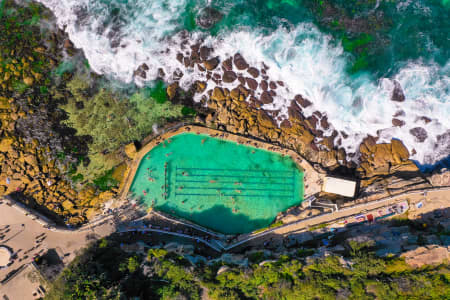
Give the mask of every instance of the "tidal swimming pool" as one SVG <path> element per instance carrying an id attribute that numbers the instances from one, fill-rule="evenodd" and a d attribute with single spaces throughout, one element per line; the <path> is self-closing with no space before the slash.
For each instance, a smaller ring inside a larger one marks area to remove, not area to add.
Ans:
<path id="1" fill-rule="evenodd" d="M 270 225 L 278 213 L 300 203 L 303 199 L 303 171 L 289 156 L 240 144 L 206 135 L 190 133 L 182 133 L 166 140 L 153 148 L 143 157 L 137 170 L 130 189 L 132 197 L 155 209 L 193 222 L 216 231 L 227 234 L 247 233 Z"/>

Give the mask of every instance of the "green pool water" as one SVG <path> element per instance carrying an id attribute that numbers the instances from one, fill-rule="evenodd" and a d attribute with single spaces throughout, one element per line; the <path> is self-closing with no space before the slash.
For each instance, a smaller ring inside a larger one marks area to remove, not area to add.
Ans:
<path id="1" fill-rule="evenodd" d="M 156 209 L 226 234 L 246 233 L 270 225 L 278 213 L 303 201 L 303 173 L 291 158 L 272 152 L 255 148 L 216 138 L 192 133 L 182 133 L 156 146 L 145 155 L 140 164 L 130 189 L 131 196 Z"/>

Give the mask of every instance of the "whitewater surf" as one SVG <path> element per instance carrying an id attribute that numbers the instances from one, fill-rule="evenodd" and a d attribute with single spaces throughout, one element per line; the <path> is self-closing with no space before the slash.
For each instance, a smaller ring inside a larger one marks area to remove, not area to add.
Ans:
<path id="1" fill-rule="evenodd" d="M 254 76 L 233 66 L 231 70 L 237 77 L 250 76 L 256 98 L 266 97 L 262 104 L 263 109 L 277 112 L 278 125 L 288 116 L 287 109 L 298 94 L 310 102 L 302 111 L 307 118 L 317 111 L 326 117 L 327 123 L 317 122 L 317 129 L 322 131 L 324 136 L 337 135 L 338 146 L 344 148 L 347 153 L 357 153 L 360 142 L 368 135 L 380 137 L 378 142 L 388 142 L 393 138 L 400 139 L 410 151 L 411 158 L 422 164 L 432 164 L 450 155 L 450 9 L 447 1 L 362 1 L 356 10 L 344 1 L 297 1 L 293 0 L 273 1 L 222 1 L 182 0 L 172 1 L 118 0 L 38 0 L 55 12 L 59 26 L 65 29 L 76 47 L 83 49 L 90 66 L 96 72 L 125 82 L 146 85 L 161 77 L 169 83 L 177 80 L 182 88 L 188 88 L 197 80 L 208 82 L 207 89 L 194 97 L 197 102 L 217 85 L 230 88 L 236 85 L 232 73 L 227 80 L 217 80 L 224 77 L 225 68 L 217 69 L 209 73 L 186 60 L 196 45 L 208 46 L 212 49 L 207 53 L 208 57 L 216 57 L 223 62 L 239 53 L 248 66 L 265 73 Z M 273 83 L 275 87 L 266 87 L 264 81 Z M 268 89 L 273 92 L 266 98 Z"/>

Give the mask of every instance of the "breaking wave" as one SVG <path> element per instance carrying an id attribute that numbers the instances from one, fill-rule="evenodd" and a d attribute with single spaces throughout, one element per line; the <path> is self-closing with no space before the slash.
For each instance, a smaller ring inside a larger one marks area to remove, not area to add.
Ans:
<path id="1" fill-rule="evenodd" d="M 205 75 L 196 68 L 187 68 L 175 58 L 177 54 L 200 40 L 214 49 L 214 54 L 224 60 L 238 52 L 242 54 L 250 65 L 260 67 L 264 64 L 268 67 L 267 74 L 272 80 L 282 81 L 286 87 L 278 90 L 273 103 L 264 105 L 264 109 L 279 110 L 282 117 L 287 117 L 287 108 L 296 94 L 302 94 L 314 104 L 304 110 L 306 118 L 317 110 L 326 115 L 332 127 L 323 129 L 325 135 L 330 135 L 337 129 L 341 144 L 348 153 L 356 153 L 362 139 L 368 135 L 379 136 L 379 141 L 390 141 L 393 137 L 402 140 L 412 154 L 412 158 L 422 164 L 432 164 L 450 155 L 450 86 L 449 33 L 444 31 L 439 39 L 432 35 L 436 32 L 411 34 L 411 44 L 427 49 L 408 49 L 408 41 L 400 41 L 406 45 L 404 49 L 395 44 L 407 28 L 392 26 L 390 45 L 382 46 L 384 53 L 389 52 L 390 61 L 383 56 L 378 60 L 390 64 L 377 69 L 372 66 L 353 72 L 349 71 L 356 61 L 354 55 L 348 51 L 349 46 L 330 33 L 323 30 L 323 24 L 314 19 L 310 6 L 298 4 L 294 1 L 210 1 L 178 0 L 174 1 L 116 0 L 39 0 L 57 15 L 58 25 L 66 30 L 75 46 L 83 50 L 93 71 L 127 82 L 135 81 L 139 86 L 155 80 L 160 74 L 157 69 L 162 68 L 165 74 L 170 74 L 164 79 L 171 81 L 173 72 L 180 71 L 185 74 L 180 80 L 181 87 L 187 87 L 198 79 L 205 80 Z M 368 12 L 381 10 L 385 18 L 394 13 L 405 17 L 409 14 L 429 18 L 450 19 L 448 7 L 428 7 L 424 1 L 401 2 L 391 11 L 378 2 Z M 209 29 L 200 28 L 194 23 L 198 12 L 211 4 L 217 8 L 214 22 Z M 144 78 L 134 76 L 136 70 L 144 63 L 149 67 Z M 401 101 L 391 101 L 394 90 L 400 91 Z M 378 46 L 385 42 L 381 37 Z M 416 23 L 411 28 L 419 30 Z M 440 14 L 436 16 L 437 9 L 441 9 Z"/>

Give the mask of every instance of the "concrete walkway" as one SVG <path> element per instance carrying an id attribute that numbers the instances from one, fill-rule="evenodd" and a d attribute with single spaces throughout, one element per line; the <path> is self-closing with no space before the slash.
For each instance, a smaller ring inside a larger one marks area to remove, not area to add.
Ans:
<path id="1" fill-rule="evenodd" d="M 76 256 L 79 250 L 87 246 L 92 236 L 101 237 L 106 236 L 115 231 L 115 227 L 111 221 L 107 221 L 103 224 L 98 224 L 92 227 L 88 230 L 61 231 L 57 230 L 51 230 L 42 226 L 41 224 L 25 215 L 23 212 L 6 204 L 6 201 L 0 200 L 0 232 L 0 245 L 4 245 L 10 248 L 13 252 L 17 254 L 17 257 L 9 267 L 4 269 L 0 269 L 0 282 L 10 272 L 21 267 L 23 265 L 31 262 L 36 254 L 43 254 L 48 249 L 57 249 L 64 254 L 63 262 L 67 263 L 73 260 Z"/>
<path id="2" fill-rule="evenodd" d="M 425 204 L 420 213 L 423 213 L 441 208 L 445 208 L 450 206 L 450 187 L 444 187 L 426 191 L 426 196 L 423 191 L 419 191 L 407 192 L 403 194 L 385 198 L 371 202 L 357 205 L 337 211 L 332 213 L 324 214 L 315 217 L 304 219 L 288 224 L 265 231 L 248 237 L 224 248 L 225 250 L 229 250 L 253 240 L 258 240 L 258 242 L 263 242 L 266 235 L 273 234 L 284 236 L 290 233 L 300 231 L 319 224 L 334 222 L 343 219 L 363 213 L 402 202 L 403 201 L 408 201 L 411 207 L 414 207 L 416 203 L 423 202 Z M 416 213 L 418 211 L 413 208 Z"/>

